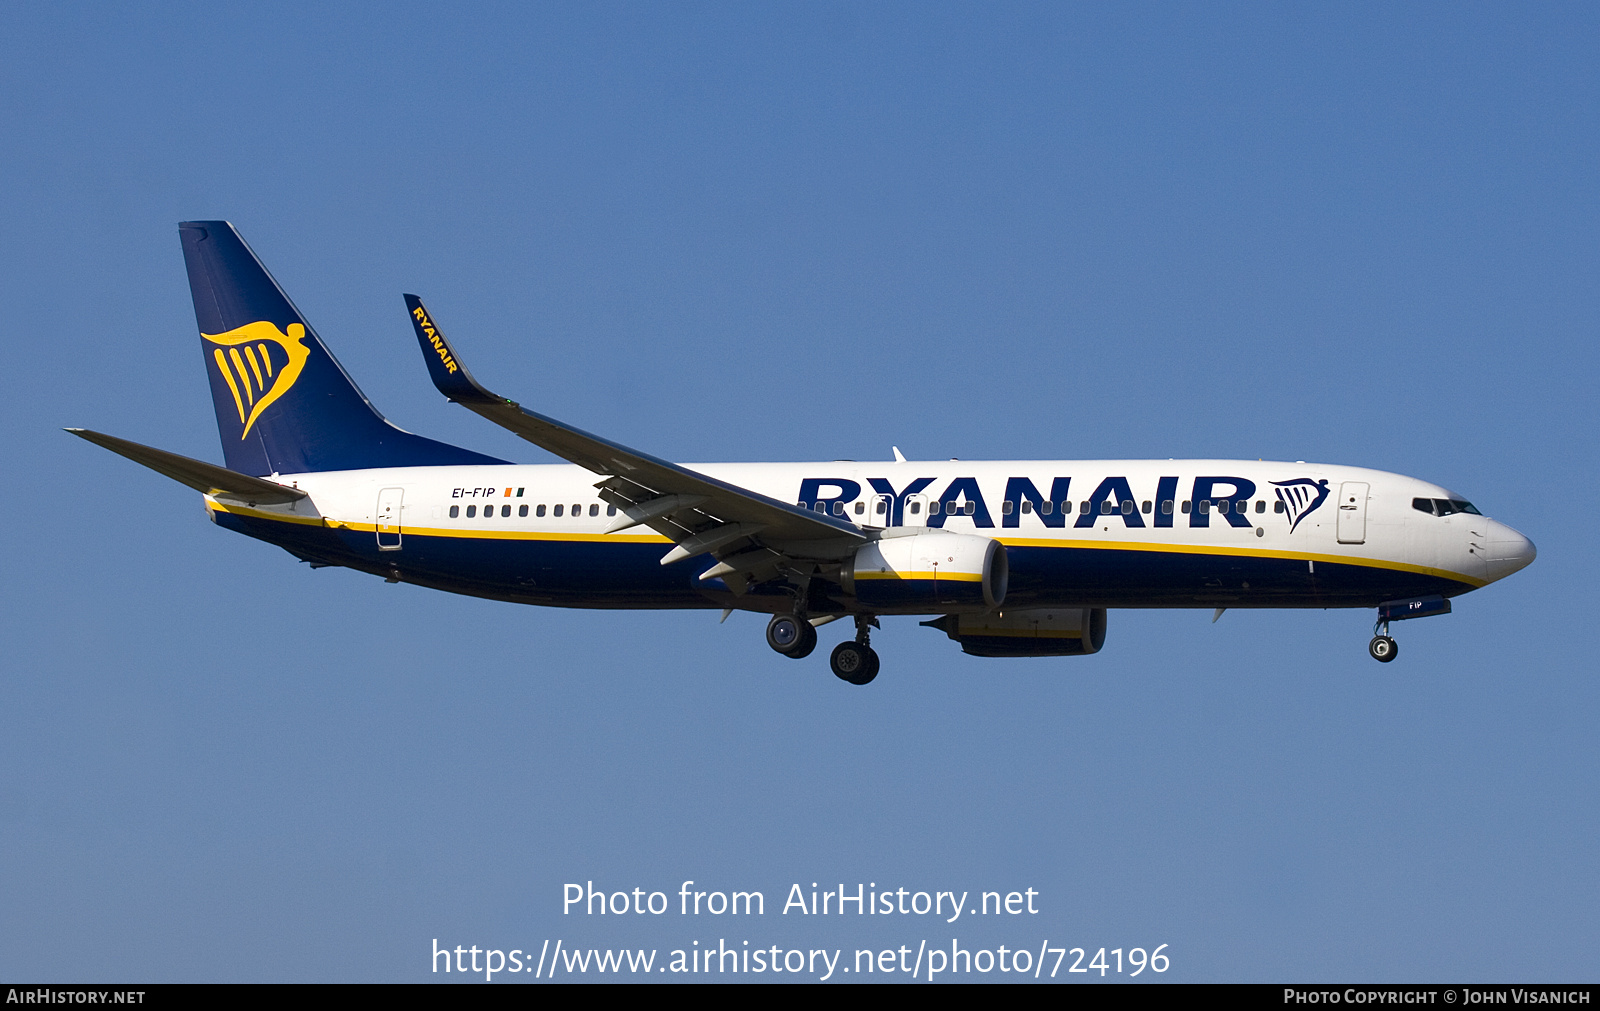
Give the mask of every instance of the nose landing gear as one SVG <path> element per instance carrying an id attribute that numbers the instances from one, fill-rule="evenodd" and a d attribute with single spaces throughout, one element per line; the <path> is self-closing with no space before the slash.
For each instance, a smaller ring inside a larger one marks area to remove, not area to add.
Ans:
<path id="1" fill-rule="evenodd" d="M 1375 660 L 1385 663 L 1393 661 L 1398 654 L 1398 646 L 1396 642 L 1389 634 L 1389 618 L 1380 608 L 1380 614 L 1374 626 L 1374 636 L 1369 643 L 1369 653 Z"/>

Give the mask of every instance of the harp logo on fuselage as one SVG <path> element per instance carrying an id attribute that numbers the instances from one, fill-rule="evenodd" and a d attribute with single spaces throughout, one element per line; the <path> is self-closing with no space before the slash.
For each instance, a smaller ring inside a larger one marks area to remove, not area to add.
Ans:
<path id="1" fill-rule="evenodd" d="M 1273 482 L 1278 500 L 1284 504 L 1291 527 L 1291 533 L 1305 517 L 1322 505 L 1329 495 L 1329 483 L 1327 479 L 1312 480 L 1307 477 L 1289 481 Z"/>
<path id="2" fill-rule="evenodd" d="M 269 321 L 259 321 L 219 334 L 201 334 L 205 340 L 223 347 L 213 348 L 213 358 L 232 395 L 242 427 L 241 440 L 245 438 L 264 410 L 290 390 L 303 370 L 310 353 L 304 344 L 305 328 L 301 323 L 290 323 L 286 335 Z"/>

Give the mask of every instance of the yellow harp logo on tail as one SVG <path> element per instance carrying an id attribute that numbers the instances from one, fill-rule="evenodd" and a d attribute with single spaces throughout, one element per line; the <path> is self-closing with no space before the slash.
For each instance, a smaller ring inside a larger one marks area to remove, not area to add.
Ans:
<path id="1" fill-rule="evenodd" d="M 241 441 L 265 409 L 289 390 L 298 378 L 310 354 L 304 344 L 305 328 L 301 323 L 290 323 L 287 336 L 269 321 L 258 321 L 217 335 L 202 334 L 203 339 L 224 346 L 213 349 L 213 358 L 230 390 L 244 428 Z"/>

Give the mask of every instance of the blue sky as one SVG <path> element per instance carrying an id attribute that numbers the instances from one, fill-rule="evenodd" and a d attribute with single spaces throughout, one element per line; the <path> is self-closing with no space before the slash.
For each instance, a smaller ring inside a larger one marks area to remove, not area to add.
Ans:
<path id="1" fill-rule="evenodd" d="M 0 83 L 5 189 L 0 275 L 19 380 L 1 403 L 9 528 L 0 648 L 0 974 L 40 980 L 424 980 L 431 939 L 486 948 L 757 943 L 846 948 L 928 942 L 1169 949 L 1172 980 L 1592 979 L 1600 939 L 1593 574 L 1600 565 L 1586 481 L 1596 472 L 1598 14 L 1588 6 L 918 5 L 197 5 L 13 7 Z M 400 292 L 418 291 L 484 381 L 541 412 L 682 461 L 931 458 L 1238 457 L 1356 463 L 1441 482 L 1533 538 L 1541 555 L 1529 570 L 1457 601 L 1454 615 L 1395 627 L 1404 653 L 1392 666 L 1366 657 L 1367 612 L 1115 611 L 1099 656 L 1015 662 L 973 659 L 910 619 L 885 620 L 882 676 L 865 691 L 769 652 L 756 616 L 542 610 L 461 598 L 324 568 L 209 526 L 195 494 L 58 431 L 77 425 L 220 461 L 175 225 L 195 217 L 233 220 L 379 408 L 405 428 L 518 461 L 548 459 L 432 392 L 404 318 Z M 675 892 L 683 880 L 780 896 L 811 881 L 1040 893 L 1041 914 L 1013 922 L 835 921 L 563 917 L 564 882 Z"/>

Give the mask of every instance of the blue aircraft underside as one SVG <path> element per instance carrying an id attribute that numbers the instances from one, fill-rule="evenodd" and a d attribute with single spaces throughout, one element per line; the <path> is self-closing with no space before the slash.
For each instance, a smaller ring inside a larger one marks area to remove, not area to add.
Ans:
<path id="1" fill-rule="evenodd" d="M 708 554 L 664 567 L 658 563 L 665 547 L 656 543 L 467 538 L 404 534 L 401 551 L 379 551 L 371 531 L 332 530 L 217 512 L 218 525 L 278 545 L 304 559 L 385 575 L 398 571 L 405 581 L 475 596 L 529 603 L 592 608 L 714 608 L 733 603 L 763 611 L 762 600 L 770 597 L 773 610 L 787 610 L 793 598 L 787 588 L 762 586 L 737 599 L 716 580 L 701 584 L 697 576 L 715 562 Z M 1025 545 L 1006 547 L 1011 577 L 1004 608 L 1059 607 L 1372 607 L 1385 600 L 1434 595 L 1453 597 L 1473 588 L 1470 584 L 1437 576 L 1375 566 L 1242 555 Z M 939 614 L 942 603 L 908 585 L 902 613 Z M 830 583 L 813 595 L 814 612 L 847 610 L 827 595 L 843 593 Z"/>

